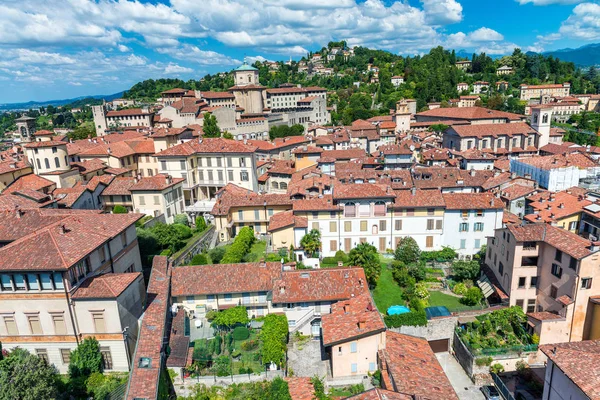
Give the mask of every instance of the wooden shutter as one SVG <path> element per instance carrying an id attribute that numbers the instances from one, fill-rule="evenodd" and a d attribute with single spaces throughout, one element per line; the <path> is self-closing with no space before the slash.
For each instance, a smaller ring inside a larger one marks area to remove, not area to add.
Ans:
<path id="1" fill-rule="evenodd" d="M 433 247 L 433 236 L 427 236 L 426 239 L 426 247 L 429 248 Z"/>
<path id="2" fill-rule="evenodd" d="M 441 220 L 436 220 L 436 228 L 437 230 L 441 230 L 442 228 L 442 220 L 440 219 Z"/>
<path id="3" fill-rule="evenodd" d="M 432 219 L 428 219 L 427 222 L 427 230 L 433 230 L 434 228 L 434 220 Z"/>
<path id="4" fill-rule="evenodd" d="M 351 238 L 345 238 L 344 241 L 344 249 L 347 254 L 351 249 Z"/>
<path id="5" fill-rule="evenodd" d="M 402 230 L 402 220 L 396 220 L 395 223 L 395 230 L 398 231 Z"/>
<path id="6" fill-rule="evenodd" d="M 337 251 L 337 241 L 335 240 L 331 240 L 330 243 L 330 250 L 333 251 Z"/>
<path id="7" fill-rule="evenodd" d="M 351 232 L 352 228 L 352 222 L 350 221 L 345 221 L 344 224 L 344 231 L 347 232 Z"/>
<path id="8" fill-rule="evenodd" d="M 379 251 L 381 252 L 385 252 L 386 248 L 386 238 L 382 237 L 380 237 L 379 240 Z"/>

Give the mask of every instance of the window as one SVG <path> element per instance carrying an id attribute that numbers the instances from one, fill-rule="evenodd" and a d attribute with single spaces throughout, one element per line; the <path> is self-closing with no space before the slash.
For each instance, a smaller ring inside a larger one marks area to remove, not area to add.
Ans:
<path id="1" fill-rule="evenodd" d="M 474 231 L 479 232 L 483 231 L 484 229 L 484 224 L 480 222 L 478 222 L 474 224 Z"/>
<path id="2" fill-rule="evenodd" d="M 516 306 L 521 308 L 522 309 L 523 309 L 524 301 L 523 299 L 517 299 L 515 304 Z"/>
<path id="3" fill-rule="evenodd" d="M 247 171 L 241 171 L 240 173 L 240 177 L 241 181 L 249 181 L 249 176 Z"/>
<path id="4" fill-rule="evenodd" d="M 504 266 L 502 262 L 500 262 L 499 265 L 499 273 L 502 277 L 503 274 Z"/>
<path id="5" fill-rule="evenodd" d="M 387 227 L 386 220 L 380 220 L 379 223 L 379 230 L 382 231 L 386 231 Z"/>
<path id="6" fill-rule="evenodd" d="M 344 216 L 347 217 L 355 217 L 356 215 L 356 208 L 355 204 L 354 204 L 348 203 L 350 204 L 345 204 L 344 209 Z"/>
<path id="7" fill-rule="evenodd" d="M 296 325 L 296 321 L 294 320 L 288 320 L 288 326 L 290 327 L 294 327 Z"/>
<path id="8" fill-rule="evenodd" d="M 575 270 L 577 269 L 577 259 L 576 259 L 572 257 L 570 259 L 569 268 Z"/>
<path id="9" fill-rule="evenodd" d="M 350 349 L 351 353 L 356 353 L 357 351 L 357 342 L 351 342 L 350 345 Z"/>
<path id="10" fill-rule="evenodd" d="M 42 333 L 41 322 L 40 324 L 39 314 L 34 314 L 36 315 L 28 315 L 27 317 L 30 329 L 32 335 L 41 335 Z"/>
<path id="11" fill-rule="evenodd" d="M 459 226 L 459 232 L 468 232 L 469 223 L 460 223 Z"/>
<path id="12" fill-rule="evenodd" d="M 408 209 L 406 210 L 407 216 L 414 216 L 415 209 L 413 208 Z"/>
<path id="13" fill-rule="evenodd" d="M 104 316 L 104 312 L 94 312 L 93 314 L 92 312 L 92 317 L 96 333 L 105 333 L 106 331 Z"/>
<path id="14" fill-rule="evenodd" d="M 167 169 L 167 165 L 166 160 L 161 160 L 160 163 L 161 167 L 161 171 L 166 171 Z"/>
<path id="15" fill-rule="evenodd" d="M 319 223 L 317 222 L 312 222 L 312 228 L 310 229 L 315 230 L 319 230 Z"/>
<path id="16" fill-rule="evenodd" d="M 126 231 L 125 231 L 120 234 L 120 235 L 122 247 L 125 248 L 127 245 L 127 240 Z M 86 266 L 89 267 L 89 261 L 90 260 L 86 259 Z"/>
<path id="17" fill-rule="evenodd" d="M 145 205 L 145 197 L 143 196 L 139 196 L 139 204 L 141 205 Z"/>
<path id="18" fill-rule="evenodd" d="M 352 363 L 351 366 L 351 372 L 353 373 L 357 373 L 358 371 L 357 365 L 356 363 Z"/>
<path id="19" fill-rule="evenodd" d="M 240 167 L 245 167 L 246 165 L 246 159 L 244 158 L 239 158 L 239 163 Z"/>
<path id="20" fill-rule="evenodd" d="M 49 364 L 49 360 L 48 356 L 47 351 L 46 349 L 35 349 L 36 353 L 37 356 L 41 359 L 47 364 Z"/>
<path id="21" fill-rule="evenodd" d="M 337 223 L 334 221 L 330 221 L 329 226 L 330 233 L 331 232 L 337 232 Z"/>
<path id="22" fill-rule="evenodd" d="M 550 290 L 550 296 L 555 299 L 557 298 L 557 292 L 558 288 L 554 285 L 551 285 Z"/>
<path id="23" fill-rule="evenodd" d="M 370 362 L 369 365 L 369 372 L 372 372 L 376 371 L 376 363 L 374 362 Z"/>
<path id="24" fill-rule="evenodd" d="M 330 251 L 337 251 L 337 241 L 335 240 L 331 240 L 330 243 Z"/>
<path id="25" fill-rule="evenodd" d="M 61 356 L 63 364 L 69 364 L 70 362 L 70 353 L 71 353 L 70 349 L 60 349 Z"/>
<path id="26" fill-rule="evenodd" d="M 260 211 L 255 209 L 254 212 L 254 219 L 256 220 L 260 220 Z"/>
<path id="27" fill-rule="evenodd" d="M 582 278 L 581 283 L 581 289 L 591 289 L 592 285 L 592 278 Z"/>
<path id="28" fill-rule="evenodd" d="M 480 209 L 476 211 L 476 216 L 479 217 L 483 217 L 484 215 L 484 210 Z"/>
<path id="29" fill-rule="evenodd" d="M 215 295 L 211 294 L 210 294 L 208 295 L 207 296 L 207 302 L 214 302 L 215 300 Z"/>
<path id="30" fill-rule="evenodd" d="M 460 242 L 460 249 L 466 249 L 466 239 L 461 239 Z"/>
<path id="31" fill-rule="evenodd" d="M 395 223 L 395 230 L 398 231 L 402 230 L 402 220 L 396 220 Z"/>
<path id="32" fill-rule="evenodd" d="M 13 336 L 15 336 L 19 334 L 14 316 L 4 316 L 4 321 L 8 335 Z"/>
<path id="33" fill-rule="evenodd" d="M 429 230 L 433 230 L 434 228 L 434 223 L 435 225 L 434 219 L 427 219 L 427 225 L 426 229 Z"/>
<path id="34" fill-rule="evenodd" d="M 111 355 L 110 348 L 108 347 L 100 347 L 100 354 L 101 352 L 103 366 L 105 370 L 109 370 L 113 369 L 112 357 Z"/>
<path id="35" fill-rule="evenodd" d="M 367 221 L 360 221 L 360 231 L 367 231 Z"/>
<path id="36" fill-rule="evenodd" d="M 244 214 L 243 210 L 238 210 L 238 219 L 239 221 L 243 221 L 244 219 Z"/>
<path id="37" fill-rule="evenodd" d="M 474 247 L 475 249 L 479 249 L 481 246 L 481 240 L 479 239 L 475 239 L 474 243 Z"/>
<path id="38" fill-rule="evenodd" d="M 518 282 L 518 288 L 525 288 L 526 282 L 526 277 L 519 277 Z"/>
<path id="39" fill-rule="evenodd" d="M 462 210 L 461 213 L 462 218 L 468 218 L 469 216 L 469 210 Z"/>
<path id="40" fill-rule="evenodd" d="M 54 326 L 54 330 L 56 335 L 66 335 L 67 333 L 65 321 L 64 316 L 64 314 L 60 313 L 56 313 L 58 314 L 52 314 L 51 316 Z"/>
<path id="41" fill-rule="evenodd" d="M 433 236 L 426 236 L 426 247 L 428 248 L 432 248 L 433 246 Z"/>
<path id="42" fill-rule="evenodd" d="M 428 208 L 427 211 L 427 215 L 431 216 L 435 214 L 435 209 L 431 208 Z"/>
<path id="43" fill-rule="evenodd" d="M 27 274 L 27 278 L 28 286 L 30 290 L 39 290 L 39 283 L 37 279 L 37 275 L 35 274 Z"/>
<path id="44" fill-rule="evenodd" d="M 530 288 L 537 288 L 538 278 L 537 276 L 534 276 L 530 278 Z"/>
<path id="45" fill-rule="evenodd" d="M 528 313 L 536 311 L 535 310 L 535 306 L 536 300 L 534 299 L 528 299 L 527 304 L 527 308 L 526 312 Z"/>
<path id="46" fill-rule="evenodd" d="M 272 216 L 273 216 L 274 212 L 274 210 L 273 209 L 269 209 L 268 208 L 267 213 L 269 217 Z"/>
<path id="47" fill-rule="evenodd" d="M 212 167 L 212 159 L 209 157 L 207 157 L 206 160 L 206 166 L 208 167 Z"/>
<path id="48" fill-rule="evenodd" d="M 344 221 L 344 231 L 347 232 L 351 232 L 352 228 L 352 224 L 351 221 Z"/>
<path id="49" fill-rule="evenodd" d="M 572 221 L 569 223 L 569 227 L 568 229 L 572 231 L 577 229 L 577 221 Z"/>
<path id="50" fill-rule="evenodd" d="M 562 260 L 562 251 L 561 251 L 557 249 L 556 248 L 555 259 L 556 261 L 561 262 Z"/>
<path id="51" fill-rule="evenodd" d="M 58 157 L 55 157 L 54 159 L 56 168 L 60 168 L 60 162 Z"/>
<path id="52" fill-rule="evenodd" d="M 551 273 L 555 276 L 559 278 L 563 277 L 562 276 L 562 269 L 558 264 L 554 263 L 552 265 Z"/>
<path id="53" fill-rule="evenodd" d="M 50 167 L 50 163 L 48 159 L 49 158 L 45 158 L 44 160 L 46 169 L 49 169 Z"/>

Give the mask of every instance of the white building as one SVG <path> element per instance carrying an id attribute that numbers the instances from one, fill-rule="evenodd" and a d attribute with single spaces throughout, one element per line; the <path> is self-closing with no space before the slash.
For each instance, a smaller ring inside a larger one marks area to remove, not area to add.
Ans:
<path id="1" fill-rule="evenodd" d="M 399 76 L 394 76 L 391 78 L 391 82 L 394 87 L 398 87 L 402 84 L 404 83 L 404 76 L 398 75 Z"/>

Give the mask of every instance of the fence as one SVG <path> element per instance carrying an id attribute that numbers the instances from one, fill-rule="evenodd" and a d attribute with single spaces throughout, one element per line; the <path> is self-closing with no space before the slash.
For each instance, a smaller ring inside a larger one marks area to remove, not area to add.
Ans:
<path id="1" fill-rule="evenodd" d="M 514 396 L 512 394 L 505 384 L 497 374 L 493 373 L 491 373 L 492 378 L 498 390 L 505 400 L 515 400 Z"/>
<path id="2" fill-rule="evenodd" d="M 115 388 L 103 399 L 101 400 L 122 400 L 125 398 L 127 386 L 127 382 L 121 384 Z"/>

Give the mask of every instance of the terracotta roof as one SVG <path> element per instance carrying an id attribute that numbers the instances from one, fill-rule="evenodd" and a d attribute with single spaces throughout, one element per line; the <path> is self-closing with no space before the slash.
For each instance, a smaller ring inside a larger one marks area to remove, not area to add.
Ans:
<path id="1" fill-rule="evenodd" d="M 154 113 L 146 112 L 142 111 L 142 109 L 138 108 L 133 108 L 131 109 L 127 109 L 115 111 L 110 111 L 106 113 L 107 118 L 108 117 L 129 116 L 144 115 L 150 115 Z"/>
<path id="2" fill-rule="evenodd" d="M 368 292 L 368 285 L 363 269 L 359 267 L 352 267 L 350 268 L 335 268 L 304 270 L 284 271 L 279 278 L 275 280 L 272 287 L 273 291 L 273 303 L 295 303 L 317 301 L 335 301 L 344 300 Z M 279 266 L 281 270 L 281 264 Z"/>
<path id="3" fill-rule="evenodd" d="M 331 313 L 322 316 L 322 335 L 323 345 L 327 347 L 347 341 L 356 338 L 373 335 L 385 331 L 385 325 L 382 318 L 367 290 L 366 292 L 358 295 L 347 300 L 337 302 L 331 306 Z"/>
<path id="4" fill-rule="evenodd" d="M 134 272 L 132 273 L 110 273 L 89 278 L 79 285 L 76 290 L 72 295 L 72 298 L 77 299 L 88 299 L 111 298 L 116 298 L 120 295 L 135 281 L 143 275 L 139 272 Z"/>
<path id="5" fill-rule="evenodd" d="M 457 152 L 456 155 L 466 160 L 488 160 L 493 163 L 493 161 L 497 158 L 491 154 L 482 152 L 481 150 L 474 148 L 460 152 Z M 509 124 L 512 125 L 516 125 L 514 124 Z"/>
<path id="6" fill-rule="evenodd" d="M 126 400 L 142 399 L 157 399 L 160 375 L 163 368 L 163 347 L 167 315 L 169 308 L 169 289 L 171 276 L 167 258 L 163 256 L 155 256 L 149 281 L 146 298 L 148 303 L 141 319 L 139 335 L 132 362 L 133 367 L 129 379 L 126 396 Z M 149 365 L 140 365 L 142 360 L 148 361 Z"/>
<path id="7" fill-rule="evenodd" d="M 412 155 L 413 153 L 408 146 L 395 144 L 389 144 L 387 145 L 383 145 L 378 148 L 378 149 L 382 155 Z"/>
<path id="8" fill-rule="evenodd" d="M 296 228 L 308 228 L 308 223 L 307 218 L 303 217 L 295 216 L 292 210 L 283 212 L 277 213 L 270 217 L 269 221 L 268 230 L 271 232 L 283 228 L 287 227 L 292 226 Z"/>
<path id="9" fill-rule="evenodd" d="M 547 170 L 569 167 L 576 167 L 580 169 L 594 167 L 599 167 L 598 163 L 587 156 L 579 153 L 575 153 L 571 154 L 542 156 L 516 159 L 519 162 L 524 163 L 540 169 Z"/>
<path id="10" fill-rule="evenodd" d="M 386 331 L 386 346 L 384 350 L 380 350 L 380 355 L 385 361 L 391 380 L 396 391 L 416 396 L 422 396 L 426 398 L 432 398 L 450 400 L 458 400 L 458 396 L 454 390 L 426 339 Z"/>
<path id="11" fill-rule="evenodd" d="M 69 188 L 56 188 L 52 193 L 59 205 L 66 207 L 71 208 L 84 193 L 90 190 L 85 186 L 79 185 Z"/>
<path id="12" fill-rule="evenodd" d="M 501 186 L 501 185 L 510 182 L 512 179 L 511 175 L 512 176 L 510 172 L 503 172 L 488 179 L 482 186 L 483 190 L 487 190 Z"/>
<path id="13" fill-rule="evenodd" d="M 250 263 L 205 265 L 178 267 L 172 269 L 172 296 L 178 296 L 233 293 L 270 291 L 273 287 L 273 282 L 281 273 L 283 265 L 279 262 L 268 262 L 264 263 L 256 262 Z"/>
<path id="14" fill-rule="evenodd" d="M 406 189 L 408 190 L 395 190 L 396 197 L 392 207 L 397 208 L 411 208 L 434 207 L 445 207 L 444 199 L 440 190 L 434 189 L 426 189 L 428 190 L 417 189 L 414 191 Z"/>
<path id="15" fill-rule="evenodd" d="M 247 143 L 257 147 L 257 151 L 265 151 L 276 150 L 284 148 L 290 146 L 298 146 L 305 143 L 309 143 L 309 139 L 303 136 L 291 136 L 293 137 L 277 138 L 273 141 L 259 140 L 248 140 Z"/>
<path id="16" fill-rule="evenodd" d="M 563 84 L 548 84 L 536 85 L 522 84 L 518 87 L 526 89 L 545 89 L 560 88 L 564 88 Z"/>
<path id="17" fill-rule="evenodd" d="M 186 313 L 184 309 L 180 308 L 172 320 L 170 337 L 169 338 L 169 344 L 170 352 L 167 359 L 167 367 L 171 368 L 174 367 L 185 367 L 188 363 L 188 358 L 189 350 L 191 350 L 193 356 L 193 346 L 189 347 L 190 341 L 190 336 L 185 334 L 185 327 Z"/>
<path id="18" fill-rule="evenodd" d="M 161 92 L 161 94 L 172 94 L 185 93 L 189 90 L 185 89 L 179 88 L 174 88 L 172 89 L 171 89 Z"/>
<path id="19" fill-rule="evenodd" d="M 334 200 L 368 198 L 394 198 L 395 195 L 389 186 L 366 183 L 358 184 L 348 183 L 350 184 L 338 184 L 333 187 L 333 196 Z"/>
<path id="20" fill-rule="evenodd" d="M 291 400 L 314 400 L 315 397 L 314 392 L 314 387 L 311 381 L 311 377 L 286 377 L 285 380 L 287 381 Z"/>
<path id="21" fill-rule="evenodd" d="M 490 170 L 472 170 L 468 171 L 459 169 L 455 167 L 442 167 L 436 166 L 434 167 L 417 167 L 412 172 L 412 178 L 415 186 L 422 189 L 466 187 L 481 187 L 488 179 L 494 175 L 494 172 Z"/>
<path id="22" fill-rule="evenodd" d="M 522 122 L 515 122 L 517 123 L 493 124 L 460 125 L 450 127 L 447 132 L 450 131 L 454 131 L 459 137 L 484 137 L 493 136 L 491 137 L 506 136 L 511 137 L 519 134 L 523 135 L 538 134 L 538 132 L 527 124 Z"/>
<path id="23" fill-rule="evenodd" d="M 322 197 L 317 197 L 301 200 L 296 200 L 292 203 L 294 212 L 313 211 L 338 211 L 340 208 L 340 206 L 333 203 L 331 195 L 326 195 Z"/>
<path id="24" fill-rule="evenodd" d="M 501 189 L 500 190 L 500 196 L 510 201 L 526 196 L 538 190 L 531 186 L 527 186 L 515 183 L 507 186 Z"/>
<path id="25" fill-rule="evenodd" d="M 354 149 L 326 150 L 321 153 L 321 158 L 328 157 L 332 158 L 336 160 L 349 160 L 367 156 L 366 153 L 363 149 L 357 148 L 352 148 Z"/>
<path id="26" fill-rule="evenodd" d="M 29 143 L 23 145 L 23 147 L 28 148 L 38 148 L 47 147 L 62 146 L 66 146 L 67 144 L 66 142 L 58 141 L 38 141 Z"/>
<path id="27" fill-rule="evenodd" d="M 276 94 L 297 93 L 320 92 L 325 92 L 328 90 L 323 88 L 317 87 L 304 87 L 300 88 L 293 86 L 295 87 L 276 88 L 268 89 L 266 90 L 267 94 Z"/>
<path id="28" fill-rule="evenodd" d="M 103 196 L 116 195 L 131 195 L 130 189 L 135 183 L 135 178 L 131 177 L 116 177 L 110 184 L 102 193 Z"/>
<path id="29" fill-rule="evenodd" d="M 534 210 L 534 214 L 527 214 L 524 218 L 533 222 L 539 221 L 550 222 L 579 213 L 583 212 L 585 207 L 593 203 L 582 196 L 581 197 L 563 191 L 554 193 L 544 192 L 527 197 L 530 201 L 529 205 Z"/>
<path id="30" fill-rule="evenodd" d="M 45 189 L 55 186 L 55 183 L 49 180 L 34 174 L 28 174 L 20 177 L 6 188 L 2 193 L 11 193 L 25 189 L 30 189 L 39 191 Z"/>
<path id="31" fill-rule="evenodd" d="M 31 168 L 31 166 L 26 159 L 12 160 L 14 159 L 7 159 L 9 160 L 0 161 L 0 175 L 11 172 L 18 171 L 28 168 Z"/>
<path id="32" fill-rule="evenodd" d="M 600 371 L 598 367 L 600 360 L 600 340 L 592 341 L 570 342 L 563 343 L 549 344 L 540 346 L 540 350 L 576 385 L 585 395 L 591 399 L 600 399 Z"/>
<path id="33" fill-rule="evenodd" d="M 345 398 L 345 400 L 414 400 L 414 397 L 411 395 L 395 392 L 379 388 L 374 388 L 364 392 Z M 442 400 L 442 398 L 439 399 Z"/>
<path id="34" fill-rule="evenodd" d="M 252 145 L 246 144 L 240 141 L 218 138 L 204 138 L 200 140 L 191 140 L 164 150 L 162 152 L 156 153 L 156 157 L 183 156 L 207 153 L 254 153 L 257 147 Z"/>
<path id="35" fill-rule="evenodd" d="M 292 201 L 287 194 L 260 194 L 240 187 L 233 184 L 228 184 L 218 192 L 218 193 L 216 202 L 211 212 L 212 215 L 227 215 L 231 207 L 257 206 L 261 206 L 266 203 L 268 205 L 289 205 L 291 208 Z"/>
<path id="36" fill-rule="evenodd" d="M 503 205 L 501 201 L 497 200 L 492 193 L 484 192 L 486 193 L 444 193 L 442 194 L 447 210 L 481 209 L 502 209 Z"/>
<path id="37" fill-rule="evenodd" d="M 574 303 L 573 299 L 568 295 L 563 295 L 556 299 L 556 301 L 566 306 L 570 305 L 570 304 Z"/>
<path id="38" fill-rule="evenodd" d="M 552 313 L 547 311 L 543 311 L 541 312 L 531 312 L 527 313 L 527 316 L 535 319 L 539 321 L 556 320 L 564 319 L 565 318 L 555 313 Z"/>
<path id="39" fill-rule="evenodd" d="M 71 166 L 77 167 L 80 173 L 85 174 L 101 170 L 107 167 L 106 163 L 99 159 L 90 159 L 86 160 L 77 162 L 70 162 Z"/>
<path id="40" fill-rule="evenodd" d="M 53 136 L 54 134 L 54 132 L 53 131 L 45 130 L 39 130 L 34 133 L 34 136 Z"/>
<path id="41" fill-rule="evenodd" d="M 201 94 L 202 97 L 208 99 L 235 99 L 235 97 L 233 93 L 227 92 L 222 92 L 206 91 L 202 91 Z"/>
<path id="42" fill-rule="evenodd" d="M 504 119 L 513 121 L 516 120 L 521 120 L 525 118 L 525 116 L 517 114 L 488 109 L 480 107 L 453 107 L 449 108 L 440 108 L 424 111 L 416 114 L 417 122 L 419 116 L 428 117 L 434 117 L 446 119 L 472 120 L 485 119 Z"/>
<path id="43" fill-rule="evenodd" d="M 161 191 L 166 189 L 177 185 L 181 183 L 186 179 L 182 178 L 174 178 L 163 174 L 159 174 L 151 177 L 144 177 L 134 184 L 129 188 L 130 192 L 139 191 Z"/>
<path id="44" fill-rule="evenodd" d="M 78 153 L 81 157 L 85 157 L 89 156 L 94 157 L 101 157 L 112 156 L 117 158 L 121 158 L 137 154 L 154 154 L 154 141 L 146 138 L 140 138 L 142 139 L 137 139 L 108 143 L 99 143 L 90 148 L 83 150 Z"/>
<path id="45" fill-rule="evenodd" d="M 322 153 L 324 150 L 322 148 L 314 146 L 302 146 L 293 150 L 293 154 L 305 154 Z"/>
<path id="46" fill-rule="evenodd" d="M 508 225 L 507 228 L 514 236 L 516 240 L 520 242 L 533 241 L 542 241 L 554 247 L 575 258 L 580 259 L 588 256 L 592 253 L 589 248 L 591 242 L 567 230 L 563 229 L 544 223 L 533 223 L 535 224 L 517 225 Z"/>

